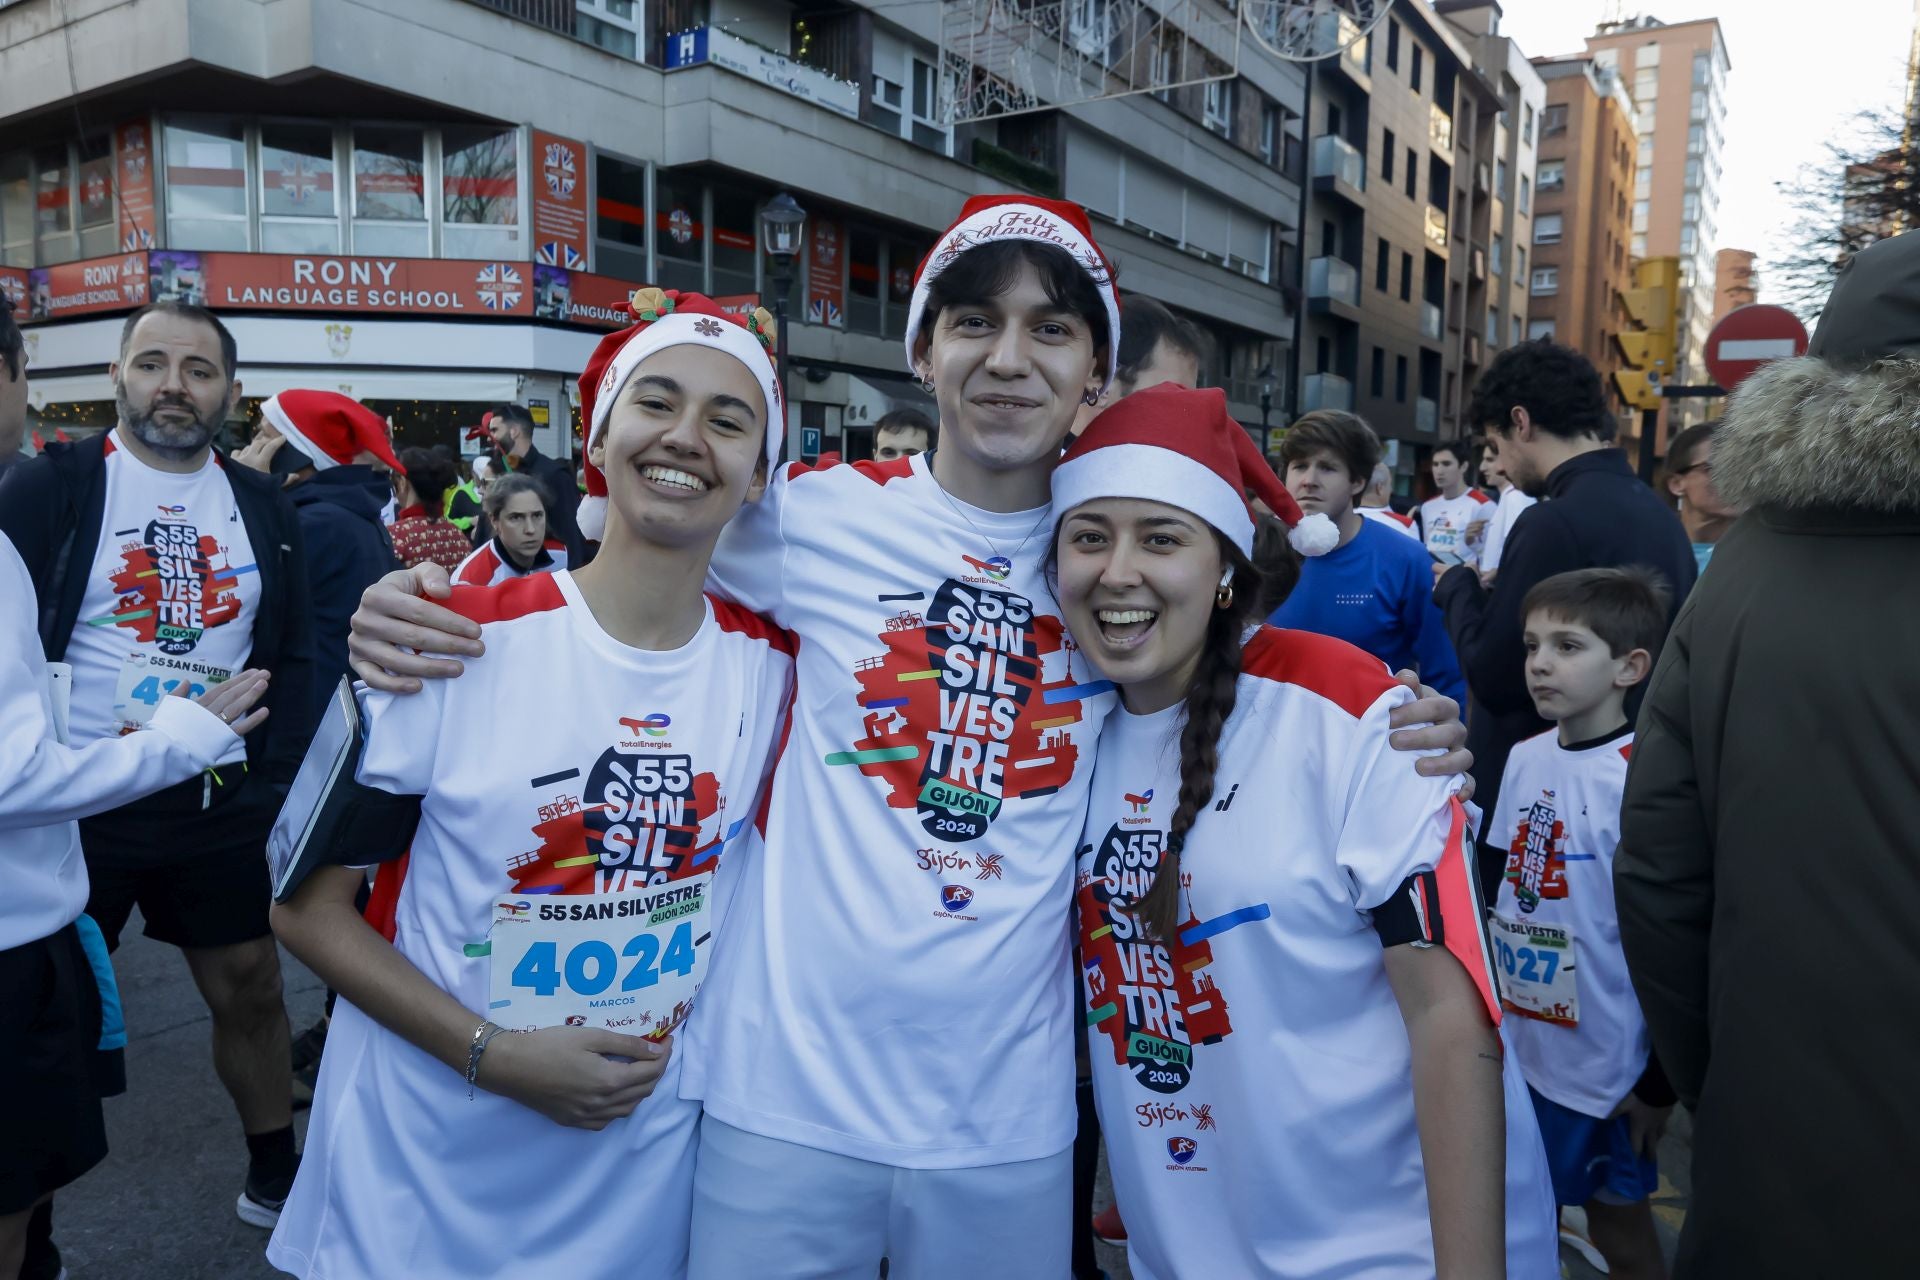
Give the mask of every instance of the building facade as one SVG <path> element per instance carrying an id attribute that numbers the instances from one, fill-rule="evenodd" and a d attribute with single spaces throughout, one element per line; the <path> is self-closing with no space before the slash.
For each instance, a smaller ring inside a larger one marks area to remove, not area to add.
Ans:
<path id="1" fill-rule="evenodd" d="M 1712 322 L 1716 324 L 1730 312 L 1738 307 L 1754 303 L 1759 299 L 1755 265 L 1756 255 L 1753 251 L 1738 249 L 1720 249 L 1715 256 L 1715 303 Z"/>
<path id="2" fill-rule="evenodd" d="M 1632 283 L 1631 205 L 1638 145 L 1633 102 L 1617 75 L 1590 56 L 1536 59 L 1534 65 L 1544 81 L 1546 97 L 1536 183 L 1537 201 L 1528 302 L 1528 337 L 1549 339 L 1577 349 L 1595 364 L 1610 389 L 1612 373 L 1623 366 L 1615 336 L 1626 322 L 1620 298 Z"/>
<path id="3" fill-rule="evenodd" d="M 1589 55 L 1622 78 L 1636 103 L 1639 125 L 1630 252 L 1636 257 L 1678 257 L 1681 274 L 1676 360 L 1678 380 L 1692 384 L 1708 383 L 1704 359 L 1705 340 L 1714 314 L 1714 265 L 1725 108 L 1725 82 L 1731 64 L 1716 18 L 1669 24 L 1643 18 L 1604 26 L 1586 42 Z M 1704 417 L 1704 400 L 1670 402 L 1682 427 Z"/>
<path id="4" fill-rule="evenodd" d="M 1426 446 L 1472 432 L 1461 416 L 1473 381 L 1489 359 L 1488 318 L 1507 294 L 1505 280 L 1490 283 L 1489 238 L 1511 222 L 1506 203 L 1530 217 L 1531 141 L 1525 187 L 1497 190 L 1496 158 L 1520 123 L 1508 122 L 1499 83 L 1481 71 L 1462 34 L 1422 0 L 1400 0 L 1365 40 L 1315 67 L 1308 113 L 1312 183 L 1302 223 L 1307 282 L 1301 360 L 1301 408 L 1349 408 L 1366 417 L 1387 444 L 1399 494 L 1414 495 Z M 1528 106 L 1516 91 L 1516 108 L 1538 112 L 1538 100 Z"/>
<path id="5" fill-rule="evenodd" d="M 239 339 L 248 403 L 290 386 L 338 387 L 391 415 L 402 442 L 450 441 L 492 401 L 532 404 L 548 452 L 569 452 L 579 369 L 634 287 L 650 284 L 787 307 L 790 454 L 810 427 L 823 448 L 863 457 L 873 420 L 893 406 L 928 403 L 907 376 L 900 345 L 916 265 L 968 195 L 1007 188 L 1086 202 L 1126 291 L 1150 295 L 1202 322 L 1218 345 L 1208 379 L 1226 387 L 1236 416 L 1257 424 L 1263 388 L 1286 415 L 1294 320 L 1306 78 L 1300 67 L 1249 54 L 1231 79 L 955 126 L 941 119 L 937 3 L 856 5 L 825 12 L 779 0 L 240 0 L 20 0 L 0 10 L 0 287 L 17 300 L 32 346 L 35 425 L 100 427 L 114 416 L 107 372 L 121 314 L 151 297 L 190 297 L 226 314 Z M 758 215 L 782 191 L 809 213 L 798 257 L 770 262 Z M 1097 12 L 1072 14 L 1089 39 L 1121 56 L 1129 36 Z M 1155 48 L 1200 66 L 1207 52 L 1162 29 Z"/>

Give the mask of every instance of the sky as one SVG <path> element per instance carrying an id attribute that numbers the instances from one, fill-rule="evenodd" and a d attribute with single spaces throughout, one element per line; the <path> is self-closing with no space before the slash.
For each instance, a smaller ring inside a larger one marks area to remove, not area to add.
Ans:
<path id="1" fill-rule="evenodd" d="M 1763 302 L 1767 260 L 1791 226 L 1795 212 L 1774 184 L 1794 177 L 1803 164 L 1823 161 L 1826 141 L 1850 136 L 1860 110 L 1898 109 L 1904 100 L 1906 63 L 1915 20 L 1915 0 L 1823 0 L 1819 5 L 1780 0 L 1628 0 L 1616 6 L 1627 16 L 1648 14 L 1670 23 L 1718 16 L 1730 60 L 1717 248 L 1744 248 L 1758 252 Z M 1602 0 L 1502 0 L 1502 29 L 1530 58 L 1580 51 L 1608 5 Z"/>

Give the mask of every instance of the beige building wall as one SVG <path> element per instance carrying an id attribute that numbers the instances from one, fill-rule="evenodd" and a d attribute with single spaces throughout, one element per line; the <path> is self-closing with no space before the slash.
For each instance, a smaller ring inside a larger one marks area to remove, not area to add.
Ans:
<path id="1" fill-rule="evenodd" d="M 1715 304 L 1712 318 L 1715 325 L 1727 314 L 1738 307 L 1756 302 L 1759 298 L 1755 280 L 1755 252 L 1739 249 L 1722 249 L 1715 256 Z"/>

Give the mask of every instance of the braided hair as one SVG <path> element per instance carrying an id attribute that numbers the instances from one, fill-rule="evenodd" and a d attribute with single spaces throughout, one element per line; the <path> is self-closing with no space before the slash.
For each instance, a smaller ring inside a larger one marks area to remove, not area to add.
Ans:
<path id="1" fill-rule="evenodd" d="M 1264 617 L 1268 606 L 1262 573 L 1237 548 L 1216 532 L 1223 562 L 1234 569 L 1232 602 L 1212 610 L 1201 655 L 1185 698 L 1179 749 L 1180 787 L 1166 845 L 1151 885 L 1132 910 L 1155 939 L 1170 945 L 1178 931 L 1180 904 L 1180 856 L 1187 835 L 1213 794 L 1220 735 L 1235 706 L 1242 659 L 1242 637 L 1248 625 Z"/>

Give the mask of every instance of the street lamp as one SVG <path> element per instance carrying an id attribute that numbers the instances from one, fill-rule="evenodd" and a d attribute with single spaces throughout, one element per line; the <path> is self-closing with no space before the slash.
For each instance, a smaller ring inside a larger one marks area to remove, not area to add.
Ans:
<path id="1" fill-rule="evenodd" d="M 761 241 L 769 257 L 776 324 L 776 347 L 775 356 L 783 397 L 787 386 L 787 301 L 804 237 L 806 214 L 789 193 L 781 192 L 764 205 L 759 214 Z M 779 426 L 783 437 L 789 428 L 784 420 Z"/>
<path id="2" fill-rule="evenodd" d="M 1270 416 L 1274 386 L 1275 371 L 1270 360 L 1255 376 L 1261 380 L 1260 400 L 1262 419 L 1262 454 L 1270 457 L 1271 438 L 1270 433 Z"/>

